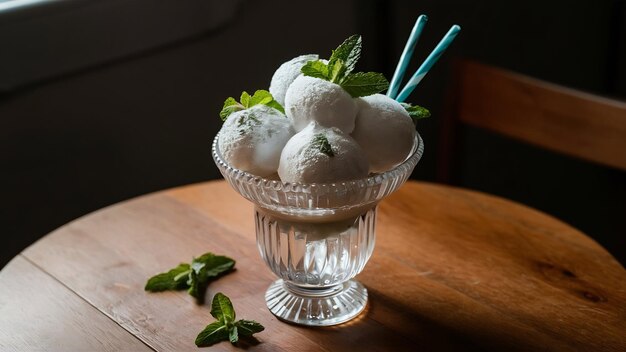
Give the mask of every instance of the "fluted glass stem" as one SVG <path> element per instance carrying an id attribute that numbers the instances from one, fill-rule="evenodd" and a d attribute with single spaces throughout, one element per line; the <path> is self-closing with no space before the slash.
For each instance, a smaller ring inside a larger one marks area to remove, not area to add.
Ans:
<path id="1" fill-rule="evenodd" d="M 350 319 L 359 314 L 365 307 L 368 293 L 363 286 L 356 282 L 349 280 L 362 271 L 374 248 L 375 242 L 375 228 L 376 206 L 358 216 L 331 222 L 316 222 L 311 219 L 302 220 L 297 217 L 277 217 L 271 213 L 257 207 L 255 213 L 257 244 L 262 257 L 270 268 L 280 279 L 271 286 L 266 295 L 267 304 L 271 311 L 281 319 L 308 325 L 334 325 Z"/>

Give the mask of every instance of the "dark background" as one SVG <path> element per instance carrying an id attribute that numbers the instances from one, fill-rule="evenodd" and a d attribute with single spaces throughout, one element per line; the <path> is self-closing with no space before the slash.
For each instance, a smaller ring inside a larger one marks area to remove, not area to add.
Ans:
<path id="1" fill-rule="evenodd" d="M 61 225 L 94 210 L 147 192 L 220 177 L 210 157 L 210 143 L 220 126 L 218 113 L 226 96 L 237 96 L 244 90 L 267 89 L 271 76 L 280 63 L 298 55 L 316 52 L 324 56 L 350 34 L 363 34 L 364 53 L 358 69 L 380 71 L 390 78 L 415 19 L 423 12 L 430 17 L 408 72 L 412 73 L 454 22 L 464 28 L 456 41 L 408 100 L 430 108 L 434 116 L 418 125 L 427 149 L 412 178 L 436 182 L 437 146 L 445 90 L 450 82 L 450 61 L 456 57 L 470 58 L 582 90 L 626 99 L 626 8 L 624 0 L 544 1 L 506 2 L 494 0 L 462 1 L 325 1 L 305 2 L 245 0 L 237 1 L 199 1 L 131 0 L 121 1 L 67 0 L 35 8 L 4 10 L 0 6 L 0 267 L 32 242 Z M 626 262 L 626 173 L 540 150 L 472 128 L 462 135 L 462 162 L 456 166 L 455 184 L 506 197 L 542 210 L 575 226 L 602 244 L 622 262 Z"/>

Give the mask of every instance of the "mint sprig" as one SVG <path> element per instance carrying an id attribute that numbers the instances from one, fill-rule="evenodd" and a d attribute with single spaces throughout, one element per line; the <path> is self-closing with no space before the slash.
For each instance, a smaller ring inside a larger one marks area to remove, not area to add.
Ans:
<path id="1" fill-rule="evenodd" d="M 244 110 L 245 106 L 242 104 L 238 102 L 234 99 L 234 98 L 230 97 L 225 100 L 222 110 L 220 112 L 220 118 L 224 121 L 226 120 L 229 115 L 237 111 Z"/>
<path id="2" fill-rule="evenodd" d="M 409 114 L 409 115 L 413 120 L 415 122 L 420 119 L 427 118 L 431 116 L 431 114 L 429 110 L 423 107 L 418 105 L 414 105 L 407 103 L 401 103 L 401 104 Z"/>
<path id="3" fill-rule="evenodd" d="M 329 60 L 329 67 L 334 68 L 341 60 L 341 66 L 345 66 L 345 74 L 348 74 L 354 70 L 356 64 L 359 60 L 362 48 L 362 39 L 360 35 L 353 35 L 348 38 L 333 51 Z"/>
<path id="4" fill-rule="evenodd" d="M 244 110 L 257 105 L 265 105 L 276 109 L 282 113 L 285 113 L 283 106 L 275 100 L 269 91 L 265 90 L 258 90 L 251 96 L 245 91 L 241 94 L 239 103 L 235 98 L 231 97 L 227 98 L 220 113 L 220 117 L 224 122 L 228 117 L 229 115 L 237 111 Z"/>
<path id="5" fill-rule="evenodd" d="M 196 298 L 198 305 L 203 303 L 206 290 L 210 281 L 230 271 L 235 266 L 235 261 L 229 257 L 217 255 L 209 252 L 204 254 L 197 258 L 193 258 L 191 264 L 182 263 L 178 266 L 165 273 L 158 274 L 148 280 L 145 287 L 145 291 L 156 292 L 171 290 L 180 290 L 187 289 L 189 294 Z"/>
<path id="6" fill-rule="evenodd" d="M 371 72 L 358 72 L 347 76 L 341 83 L 342 88 L 348 92 L 353 97 L 359 97 L 366 96 L 381 92 L 389 87 L 389 83 L 385 77 L 381 73 Z"/>
<path id="7" fill-rule="evenodd" d="M 187 288 L 187 281 L 190 271 L 190 264 L 182 263 L 176 267 L 165 273 L 159 274 L 149 279 L 145 287 L 145 291 L 157 292 L 169 290 L 179 290 Z"/>
<path id="8" fill-rule="evenodd" d="M 236 315 L 233 305 L 229 298 L 223 294 L 218 292 L 213 298 L 212 303 L 211 315 L 217 320 L 206 326 L 198 335 L 194 343 L 199 347 L 203 347 L 210 346 L 219 342 L 228 340 L 233 344 L 239 341 L 239 336 L 251 336 L 256 333 L 263 331 L 264 327 L 259 322 L 248 320 L 243 320 L 235 321 Z"/>
<path id="9" fill-rule="evenodd" d="M 329 68 L 327 64 L 319 60 L 315 60 L 313 61 L 309 61 L 301 68 L 301 72 L 306 76 L 314 77 L 326 80 L 329 80 Z"/>
<path id="10" fill-rule="evenodd" d="M 327 64 L 320 60 L 310 61 L 302 67 L 301 72 L 306 76 L 323 79 L 339 85 L 350 94 L 353 98 L 371 95 L 388 89 L 389 83 L 382 74 L 373 72 L 366 72 L 352 73 L 360 57 L 362 46 L 362 38 L 358 35 L 353 35 L 347 39 L 333 51 L 331 56 Z"/>
<path id="11" fill-rule="evenodd" d="M 195 297 L 199 304 L 203 303 L 206 290 L 210 281 L 221 274 L 229 271 L 234 267 L 235 261 L 225 256 L 218 256 L 211 253 L 207 253 L 197 258 L 193 258 L 191 265 L 191 271 L 188 282 L 189 287 L 188 292 L 191 296 Z"/>

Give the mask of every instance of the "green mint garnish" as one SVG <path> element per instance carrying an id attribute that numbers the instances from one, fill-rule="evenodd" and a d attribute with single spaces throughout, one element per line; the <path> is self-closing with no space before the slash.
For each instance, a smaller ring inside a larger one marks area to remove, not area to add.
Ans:
<path id="1" fill-rule="evenodd" d="M 330 157 L 334 157 L 334 153 L 332 149 L 332 147 L 327 138 L 323 133 L 319 133 L 314 136 L 312 143 L 313 147 L 317 149 L 321 152 L 329 156 Z"/>
<path id="2" fill-rule="evenodd" d="M 429 110 L 421 106 L 409 104 L 407 103 L 401 103 L 401 104 L 409 114 L 409 115 L 413 120 L 415 122 L 420 119 L 427 118 L 431 116 L 431 114 Z"/>
<path id="3" fill-rule="evenodd" d="M 187 279 L 190 271 L 190 264 L 181 263 L 180 265 L 165 273 L 159 274 L 149 279 L 145 287 L 145 291 L 157 292 L 169 290 L 179 290 L 187 288 Z"/>
<path id="4" fill-rule="evenodd" d="M 246 107 L 251 107 L 257 105 L 265 105 L 270 102 L 273 101 L 273 96 L 268 91 L 264 90 L 257 90 L 253 96 L 249 98 L 249 102 Z M 243 93 L 247 95 L 246 91 Z M 243 101 L 243 94 L 242 96 L 242 103 Z"/>
<path id="5" fill-rule="evenodd" d="M 251 96 L 245 91 L 243 91 L 240 97 L 240 102 L 245 108 L 249 108 L 250 106 L 250 102 Z"/>
<path id="6" fill-rule="evenodd" d="M 220 113 L 220 118 L 224 121 L 226 120 L 228 116 L 234 112 L 242 110 L 246 109 L 245 108 L 242 104 L 238 103 L 234 98 L 230 97 L 225 100 L 225 101 L 222 109 Z"/>
<path id="7" fill-rule="evenodd" d="M 218 342 L 224 341 L 229 339 L 229 332 L 226 325 L 218 321 L 216 321 L 206 326 L 204 330 L 200 332 L 195 341 L 196 345 L 200 347 L 210 346 Z"/>
<path id="8" fill-rule="evenodd" d="M 337 49 L 334 49 L 327 65 L 320 60 L 310 61 L 302 67 L 301 71 L 304 75 L 322 79 L 338 84 L 354 98 L 358 97 L 371 95 L 385 90 L 389 87 L 389 83 L 382 74 L 373 72 L 366 72 L 352 73 L 361 54 L 362 42 L 361 36 L 357 35 L 353 35 L 344 41 Z"/>
<path id="9" fill-rule="evenodd" d="M 334 83 L 341 84 L 343 80 L 348 72 L 348 67 L 345 65 L 343 60 L 339 59 L 337 59 L 334 64 L 329 64 L 329 80 Z"/>
<path id="10" fill-rule="evenodd" d="M 369 72 L 359 72 L 357 73 L 351 74 L 346 77 L 341 84 L 341 87 L 349 93 L 353 97 L 360 97 L 375 94 L 387 89 L 389 87 L 389 83 L 385 77 L 381 73 Z"/>
<path id="11" fill-rule="evenodd" d="M 195 343 L 198 347 L 210 346 L 218 342 L 229 340 L 233 345 L 237 342 L 240 336 L 251 336 L 256 333 L 263 331 L 264 327 L 258 322 L 247 320 L 234 321 L 236 316 L 232 303 L 228 297 L 221 293 L 217 293 L 213 298 L 212 304 L 211 315 L 217 320 L 206 326 L 197 336 Z"/>
<path id="12" fill-rule="evenodd" d="M 234 260 L 225 256 L 219 256 L 212 253 L 206 253 L 201 256 L 193 259 L 191 264 L 182 263 L 178 266 L 165 273 L 159 274 L 149 279 L 145 287 L 145 291 L 158 292 L 168 290 L 179 290 L 188 289 L 188 292 L 196 299 L 199 304 L 203 303 L 205 292 L 210 281 L 231 270 L 235 264 Z"/>
<path id="13" fill-rule="evenodd" d="M 358 61 L 360 57 L 362 46 L 362 39 L 360 35 L 353 35 L 348 38 L 334 50 L 333 50 L 328 64 L 332 71 L 337 63 L 341 61 L 340 66 L 345 66 L 345 74 L 348 74 L 354 70 L 355 66 Z"/>
<path id="14" fill-rule="evenodd" d="M 235 261 L 225 256 L 218 256 L 211 253 L 207 253 L 197 258 L 192 259 L 191 270 L 188 281 L 189 288 L 188 290 L 189 294 L 196 298 L 198 303 L 203 303 L 206 290 L 210 281 L 223 273 L 230 271 L 235 266 Z"/>
<path id="15" fill-rule="evenodd" d="M 241 95 L 240 102 L 237 102 L 235 98 L 231 97 L 227 98 L 220 113 L 220 117 L 224 122 L 228 116 L 234 112 L 247 109 L 256 105 L 265 105 L 276 109 L 282 113 L 284 113 L 284 109 L 281 104 L 275 101 L 271 93 L 265 90 L 257 90 L 251 97 L 245 90 Z"/>
<path id="16" fill-rule="evenodd" d="M 328 65 L 323 62 L 319 60 L 315 60 L 313 61 L 309 61 L 301 68 L 301 72 L 306 76 L 308 76 L 328 80 L 329 74 L 329 70 Z"/>

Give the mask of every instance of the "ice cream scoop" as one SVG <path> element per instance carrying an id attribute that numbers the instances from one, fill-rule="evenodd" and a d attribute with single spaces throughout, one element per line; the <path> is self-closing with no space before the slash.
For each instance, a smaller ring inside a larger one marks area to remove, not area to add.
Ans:
<path id="1" fill-rule="evenodd" d="M 416 134 L 415 126 L 411 118 L 403 106 L 394 100 L 382 94 L 376 94 L 357 99 L 358 110 L 354 130 L 351 135 L 362 148 L 367 156 L 370 166 L 370 172 L 384 172 L 396 166 L 405 160 L 411 152 Z"/>
<path id="2" fill-rule="evenodd" d="M 285 97 L 285 111 L 287 115 L 292 121 L 295 131 L 302 131 L 311 121 L 315 121 L 325 127 L 335 127 L 348 134 L 354 129 L 354 122 L 357 111 L 357 107 L 354 99 L 342 87 L 337 84 L 318 78 L 306 76 L 299 76 L 293 82 L 287 90 Z"/>
<path id="3" fill-rule="evenodd" d="M 331 183 L 352 180 L 368 176 L 369 165 L 364 153 L 360 146 L 348 135 L 336 128 L 326 128 L 312 121 L 308 126 L 291 138 L 285 146 L 281 154 L 278 173 L 283 182 L 306 183 Z"/>
<path id="4" fill-rule="evenodd" d="M 219 133 L 218 146 L 222 156 L 229 164 L 236 168 L 262 177 L 266 177 L 277 172 L 282 149 L 294 133 L 288 118 L 276 109 L 263 105 L 257 105 L 248 109 L 232 113 L 224 123 Z"/>
<path id="5" fill-rule="evenodd" d="M 318 54 L 310 54 L 296 57 L 284 63 L 277 69 L 272 77 L 269 90 L 273 97 L 277 101 L 282 105 L 284 105 L 285 95 L 289 86 L 301 73 L 301 68 L 309 61 L 318 60 Z"/>

